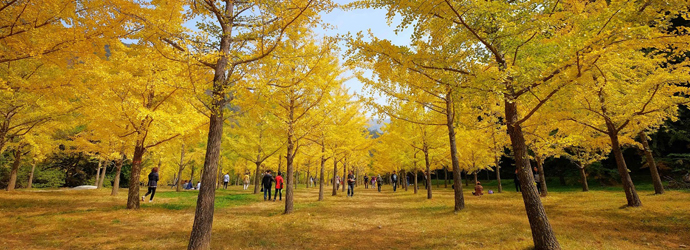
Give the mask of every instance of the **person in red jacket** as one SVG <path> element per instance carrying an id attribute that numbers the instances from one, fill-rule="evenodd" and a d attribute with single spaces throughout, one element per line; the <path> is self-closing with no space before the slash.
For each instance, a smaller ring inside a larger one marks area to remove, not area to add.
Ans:
<path id="1" fill-rule="evenodd" d="M 284 183 L 281 171 L 280 173 L 279 171 L 278 174 L 276 178 L 276 182 L 274 198 L 273 200 L 275 203 L 277 197 L 279 196 L 279 198 L 282 202 L 282 191 L 284 184 Z M 279 194 L 280 192 L 280 196 Z"/>

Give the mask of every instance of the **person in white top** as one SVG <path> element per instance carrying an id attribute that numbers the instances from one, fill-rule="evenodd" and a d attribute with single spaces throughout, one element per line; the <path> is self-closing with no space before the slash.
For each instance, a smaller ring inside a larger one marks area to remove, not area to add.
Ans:
<path id="1" fill-rule="evenodd" d="M 199 183 L 198 181 L 196 188 L 198 191 L 200 189 L 201 185 L 200 181 Z"/>
<path id="2" fill-rule="evenodd" d="M 226 173 L 223 178 L 224 184 L 224 189 L 228 190 L 227 189 L 227 187 L 230 179 L 229 174 Z"/>

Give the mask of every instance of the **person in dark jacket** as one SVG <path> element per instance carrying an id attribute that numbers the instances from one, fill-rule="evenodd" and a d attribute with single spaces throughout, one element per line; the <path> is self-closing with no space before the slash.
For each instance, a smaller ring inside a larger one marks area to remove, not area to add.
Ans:
<path id="1" fill-rule="evenodd" d="M 273 176 L 271 174 L 271 170 L 268 170 L 264 175 L 262 179 L 262 184 L 264 192 L 264 201 L 266 201 L 268 196 L 268 201 L 269 199 L 270 201 L 272 184 L 274 180 Z"/>
<path id="2" fill-rule="evenodd" d="M 157 183 L 159 179 L 158 171 L 158 167 L 154 167 L 151 171 L 151 172 L 148 176 L 148 189 L 147 193 L 143 196 L 142 197 L 142 201 L 144 201 L 146 196 L 151 195 L 149 202 L 153 202 L 152 201 L 154 197 L 157 186 Z"/>
<path id="3" fill-rule="evenodd" d="M 518 171 L 516 168 L 515 172 L 514 181 L 517 193 L 518 192 L 522 191 L 520 189 L 520 180 L 518 175 Z"/>
<path id="4" fill-rule="evenodd" d="M 348 195 L 349 197 L 353 197 L 354 194 L 354 190 L 355 178 L 352 171 L 349 171 L 349 173 L 347 177 L 348 191 Z"/>
<path id="5" fill-rule="evenodd" d="M 376 184 L 378 188 L 378 192 L 381 192 L 381 187 L 383 183 L 382 182 L 381 175 L 379 174 L 376 178 Z"/>
<path id="6" fill-rule="evenodd" d="M 275 189 L 275 193 L 273 199 L 274 203 L 276 201 L 276 197 L 280 196 L 279 197 L 279 198 L 282 202 L 282 191 L 284 184 L 284 183 L 281 171 L 280 173 L 279 171 L 276 178 L 275 177 L 276 182 Z M 269 194 L 269 200 L 270 198 L 270 192 Z"/>

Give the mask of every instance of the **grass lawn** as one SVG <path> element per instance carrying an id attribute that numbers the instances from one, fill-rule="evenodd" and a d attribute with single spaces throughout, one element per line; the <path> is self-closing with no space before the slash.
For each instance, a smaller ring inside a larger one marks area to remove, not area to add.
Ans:
<path id="1" fill-rule="evenodd" d="M 423 186 L 418 194 L 400 189 L 394 194 L 389 185 L 380 193 L 358 186 L 354 198 L 346 198 L 344 193 L 339 191 L 337 197 L 332 197 L 328 188 L 325 202 L 317 202 L 318 188 L 297 187 L 295 211 L 292 215 L 282 215 L 284 204 L 280 202 L 264 202 L 262 197 L 236 187 L 217 191 L 212 247 L 216 249 L 464 249 L 474 248 L 495 249 L 529 249 L 532 245 L 531 234 L 521 197 L 508 182 L 503 193 L 474 198 L 465 187 L 466 209 L 458 214 L 452 212 L 453 194 L 451 188 L 434 188 L 434 198 L 428 201 Z M 118 197 L 109 196 L 111 190 L 57 191 L 32 191 L 0 192 L 0 249 L 185 249 L 194 219 L 197 192 L 189 191 L 177 193 L 163 187 L 156 195 L 153 203 L 144 202 L 139 210 L 125 210 L 126 190 L 122 189 Z M 541 198 L 559 241 L 564 249 L 677 249 L 686 246 L 690 249 L 690 192 L 671 191 L 656 197 L 652 191 L 643 188 L 639 193 L 643 206 L 639 208 L 621 208 L 626 202 L 623 190 L 614 188 L 584 192 L 554 188 L 547 198 Z"/>

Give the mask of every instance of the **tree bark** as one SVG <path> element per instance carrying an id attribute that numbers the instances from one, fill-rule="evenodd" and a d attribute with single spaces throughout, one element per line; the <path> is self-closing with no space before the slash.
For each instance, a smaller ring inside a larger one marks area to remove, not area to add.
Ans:
<path id="1" fill-rule="evenodd" d="M 454 195 L 454 211 L 457 212 L 465 208 L 464 197 L 462 187 L 460 172 L 460 167 L 457 148 L 456 141 L 456 134 L 454 128 L 454 123 L 455 115 L 454 111 L 452 93 L 452 89 L 448 89 L 446 96 L 446 124 L 448 129 L 448 133 L 451 155 L 452 165 L 453 169 Z"/>
<path id="2" fill-rule="evenodd" d="M 295 141 L 293 140 L 294 136 L 294 117 L 295 101 L 291 97 L 290 101 L 289 112 L 289 118 L 287 138 L 287 146 L 286 163 L 287 171 L 286 180 L 285 207 L 284 214 L 288 214 L 292 213 L 294 209 L 293 198 L 293 190 L 297 186 L 297 182 L 294 175 L 293 176 L 294 168 L 293 162 L 295 155 Z M 294 188 L 293 187 L 293 181 L 294 183 Z"/>
<path id="3" fill-rule="evenodd" d="M 9 182 L 6 190 L 9 191 L 14 191 L 16 186 L 17 174 L 21 161 L 22 154 L 20 149 L 14 149 L 14 159 L 13 164 L 11 170 Z"/>
<path id="4" fill-rule="evenodd" d="M 324 156 L 325 150 L 325 146 L 322 140 L 321 150 L 322 156 L 321 154 L 320 167 L 319 187 L 319 194 L 318 201 L 323 201 L 324 197 L 324 183 L 325 177 L 324 179 L 325 169 L 325 164 L 326 160 Z"/>
<path id="5" fill-rule="evenodd" d="M 334 163 L 333 170 L 334 176 L 333 174 L 332 183 L 332 196 L 336 196 L 337 194 L 336 176 L 337 174 L 337 161 L 334 154 L 333 159 Z"/>
<path id="6" fill-rule="evenodd" d="M 102 170 L 102 171 L 99 184 L 98 183 L 98 188 L 104 187 L 104 182 L 107 171 L 107 168 L 109 164 L 110 166 L 110 161 L 107 161 L 107 164 L 103 165 Z"/>
<path id="7" fill-rule="evenodd" d="M 35 160 L 32 164 L 32 168 L 30 174 L 28 182 L 28 186 L 27 187 L 28 189 L 32 189 L 32 185 L 34 173 L 36 165 Z"/>
<path id="8" fill-rule="evenodd" d="M 417 181 L 418 175 L 418 170 L 416 168 L 416 163 L 415 163 L 414 180 L 414 194 L 417 194 L 418 192 L 418 179 Z"/>
<path id="9" fill-rule="evenodd" d="M 216 109 L 211 116 L 210 121 L 206 154 L 205 157 L 204 167 L 201 178 L 201 185 L 198 196 L 193 226 L 191 233 L 188 249 L 210 249 L 213 218 L 214 212 L 215 190 L 213 186 L 215 182 L 220 155 L 221 140 L 223 133 L 223 111 L 224 105 L 218 104 L 212 106 Z"/>
<path id="10" fill-rule="evenodd" d="M 582 181 L 582 186 L 583 192 L 585 192 L 589 191 L 587 179 L 587 177 L 584 166 L 578 166 L 581 175 Z"/>
<path id="11" fill-rule="evenodd" d="M 118 160 L 116 164 L 116 172 L 114 178 L 113 185 L 112 189 L 111 196 L 118 196 L 120 178 L 122 166 L 124 161 L 125 157 L 124 153 L 121 153 L 122 158 Z"/>
<path id="12" fill-rule="evenodd" d="M 522 195 L 531 229 L 534 244 L 536 249 L 560 249 L 560 245 L 557 240 L 547 217 L 542 203 L 536 188 L 533 184 L 533 174 L 527 154 L 527 148 L 522 130 L 520 124 L 517 124 L 518 120 L 518 116 L 517 103 L 513 100 L 505 99 L 505 115 L 508 133 L 510 137 L 516 164 L 521 182 Z"/>
<path id="13" fill-rule="evenodd" d="M 620 174 L 626 196 L 627 202 L 627 206 L 632 207 L 638 207 L 642 205 L 633 183 L 629 174 L 629 170 L 628 169 L 619 144 L 618 133 L 614 125 L 609 121 L 607 121 L 608 134 L 612 143 L 612 150 L 614 154 L 616 160 L 618 172 Z"/>
<path id="14" fill-rule="evenodd" d="M 500 165 L 499 158 L 497 157 L 495 157 L 496 172 L 498 187 L 498 192 L 501 193 L 503 189 L 502 186 L 500 174 Z"/>
<path id="15" fill-rule="evenodd" d="M 140 187 L 139 183 L 140 181 L 141 163 L 145 150 L 142 139 L 138 139 L 135 148 L 133 156 L 132 168 L 130 176 L 130 183 L 128 191 L 127 209 L 138 209 L 140 206 L 140 200 L 139 191 Z"/>
<path id="16" fill-rule="evenodd" d="M 346 181 L 345 181 L 347 177 L 347 158 L 345 158 L 343 164 L 343 177 L 341 179 L 342 184 L 341 187 L 342 187 L 341 192 L 345 192 L 346 188 Z"/>
<path id="17" fill-rule="evenodd" d="M 477 175 L 478 171 L 474 171 L 473 174 L 474 182 L 475 186 L 478 181 L 478 177 Z"/>
<path id="18" fill-rule="evenodd" d="M 424 154 L 425 156 L 425 162 L 427 181 L 427 199 L 432 199 L 432 190 L 430 170 L 430 163 L 428 149 L 429 148 L 425 148 Z"/>
<path id="19" fill-rule="evenodd" d="M 641 131 L 638 135 L 643 145 L 643 150 L 650 170 L 655 191 L 655 194 L 659 194 L 659 195 L 664 193 L 664 189 L 658 171 L 652 152 L 651 148 L 649 146 L 646 134 Z"/>
<path id="20" fill-rule="evenodd" d="M 261 163 L 257 161 L 256 163 L 255 161 L 256 168 L 255 172 L 254 185 L 254 194 L 258 194 L 259 190 L 260 180 L 260 174 L 259 174 L 261 170 L 260 167 Z M 279 162 L 280 160 L 280 154 L 279 156 Z"/>
<path id="21" fill-rule="evenodd" d="M 95 185 L 97 189 L 100 189 L 100 185 L 99 187 L 100 181 L 99 181 L 102 164 L 102 160 L 100 159 L 99 159 L 98 166 L 96 174 L 96 177 L 94 185 Z"/>
<path id="22" fill-rule="evenodd" d="M 444 166 L 444 180 L 445 178 L 444 184 L 444 188 L 447 188 L 448 182 L 448 171 L 447 166 Z"/>
<path id="23" fill-rule="evenodd" d="M 178 165 L 178 172 L 177 177 L 178 175 L 176 186 L 176 192 L 180 192 L 181 190 L 182 178 L 181 180 L 182 173 L 184 169 L 184 162 L 185 148 L 185 144 L 182 144 L 181 149 L 181 153 L 180 162 Z"/>
<path id="24" fill-rule="evenodd" d="M 535 156 L 538 167 L 539 177 L 540 180 L 539 180 L 541 188 L 541 197 L 547 197 L 548 193 L 547 187 L 545 179 L 545 175 L 543 167 L 543 158 L 542 160 L 539 156 Z"/>

